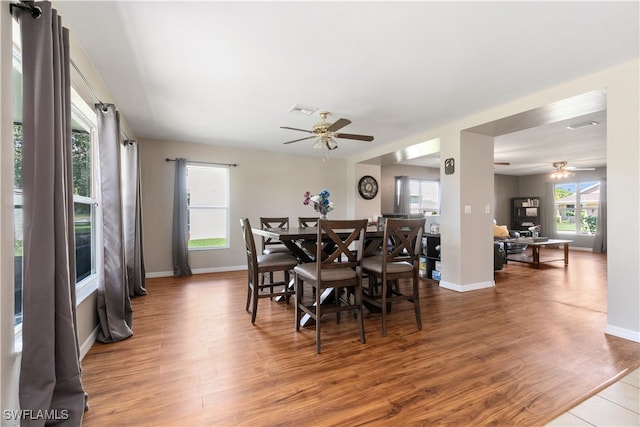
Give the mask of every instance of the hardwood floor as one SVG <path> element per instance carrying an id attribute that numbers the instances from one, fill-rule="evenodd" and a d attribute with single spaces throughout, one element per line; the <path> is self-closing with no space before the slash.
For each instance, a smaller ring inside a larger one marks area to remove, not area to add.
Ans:
<path id="1" fill-rule="evenodd" d="M 95 344 L 83 361 L 83 379 L 91 407 L 84 417 L 84 426 L 187 426 L 284 425 L 307 426 L 334 425 L 483 425 L 542 426 L 640 365 L 640 344 L 604 334 L 606 319 L 606 256 L 571 250 L 568 269 L 560 263 L 544 264 L 538 271 L 525 264 L 511 263 L 495 274 L 496 288 L 460 293 L 440 288 L 436 282 L 424 279 L 421 284 L 422 331 L 417 331 L 412 304 L 396 305 L 388 318 L 388 337 L 381 337 L 379 314 L 365 313 L 366 345 L 359 342 L 356 320 L 343 314 L 340 325 L 331 317 L 323 318 L 323 353 L 315 354 L 314 328 L 294 332 L 294 305 L 261 299 L 254 327 L 245 311 L 246 272 L 215 273 L 180 279 L 168 278 L 147 280 L 148 295 L 132 300 L 134 315 L 134 336 L 117 344 Z"/>

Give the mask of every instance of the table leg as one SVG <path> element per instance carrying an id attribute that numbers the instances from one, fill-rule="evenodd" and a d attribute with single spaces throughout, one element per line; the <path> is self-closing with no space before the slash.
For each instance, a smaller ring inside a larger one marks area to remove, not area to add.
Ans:
<path id="1" fill-rule="evenodd" d="M 530 246 L 532 247 L 532 251 L 533 263 L 534 268 L 539 268 L 540 264 L 540 247 L 538 246 Z"/>
<path id="2" fill-rule="evenodd" d="M 568 266 L 569 254 L 569 245 L 568 243 L 564 243 L 564 265 L 567 266 Z"/>

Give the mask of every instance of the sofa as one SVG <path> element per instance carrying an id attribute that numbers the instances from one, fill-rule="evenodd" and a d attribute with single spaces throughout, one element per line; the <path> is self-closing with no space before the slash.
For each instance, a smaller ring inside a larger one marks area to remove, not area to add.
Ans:
<path id="1" fill-rule="evenodd" d="M 506 263 L 506 253 L 502 242 L 494 242 L 494 271 L 498 271 L 503 269 L 503 268 Z"/>
<path id="2" fill-rule="evenodd" d="M 511 230 L 508 229 L 506 225 L 498 225 L 494 224 L 494 242 L 498 242 L 503 244 L 503 247 L 507 255 L 511 254 L 515 254 L 524 252 L 527 247 L 527 243 L 522 243 L 511 241 L 510 240 L 519 238 L 521 237 L 520 232 Z"/>

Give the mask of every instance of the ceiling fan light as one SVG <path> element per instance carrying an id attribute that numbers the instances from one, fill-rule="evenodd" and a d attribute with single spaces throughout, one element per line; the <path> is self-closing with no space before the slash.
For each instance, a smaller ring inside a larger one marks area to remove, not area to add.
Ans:
<path id="1" fill-rule="evenodd" d="M 326 142 L 326 145 L 329 150 L 333 150 L 337 148 L 338 146 L 336 141 L 332 138 L 328 138 Z"/>
<path id="2" fill-rule="evenodd" d="M 314 150 L 315 149 L 320 149 L 324 147 L 324 143 L 322 139 L 323 138 L 317 138 L 313 145 Z"/>

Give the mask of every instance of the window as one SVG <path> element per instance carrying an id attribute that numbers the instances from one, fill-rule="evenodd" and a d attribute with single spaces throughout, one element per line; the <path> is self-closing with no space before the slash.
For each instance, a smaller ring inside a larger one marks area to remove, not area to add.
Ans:
<path id="1" fill-rule="evenodd" d="M 600 182 L 591 182 L 555 184 L 554 187 L 556 214 L 556 227 L 559 232 L 593 235 L 596 231 L 599 207 L 600 191 Z"/>
<path id="2" fill-rule="evenodd" d="M 95 168 L 97 163 L 95 150 L 97 139 L 95 114 L 72 87 L 72 131 L 74 218 L 76 266 L 76 289 L 79 302 L 96 287 L 96 268 L 95 264 L 96 246 L 96 238 L 95 219 L 97 203 L 96 177 Z M 13 66 L 14 164 L 14 286 L 15 292 L 14 319 L 17 335 L 19 335 L 22 321 L 23 224 L 22 159 L 23 140 L 22 135 L 22 72 L 19 25 L 14 19 L 13 24 Z"/>
<path id="3" fill-rule="evenodd" d="M 439 181 L 431 180 L 424 180 L 410 179 L 410 213 L 414 214 L 439 213 L 440 207 L 440 202 Z"/>
<path id="4" fill-rule="evenodd" d="M 187 164 L 187 189 L 189 220 L 189 250 L 220 248 L 229 248 L 229 202 L 229 172 L 227 167 L 222 167 L 211 165 Z"/>

